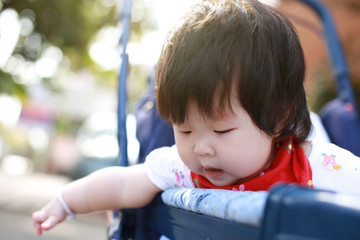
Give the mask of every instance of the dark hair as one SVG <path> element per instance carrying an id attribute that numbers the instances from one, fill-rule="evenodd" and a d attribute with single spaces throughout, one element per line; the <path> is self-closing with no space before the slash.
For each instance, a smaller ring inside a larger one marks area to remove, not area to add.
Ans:
<path id="1" fill-rule="evenodd" d="M 232 87 L 236 86 L 236 93 L 240 103 L 258 127 L 270 136 L 275 137 L 275 141 L 279 141 L 295 134 L 297 141 L 301 142 L 305 140 L 309 133 L 311 125 L 304 87 L 305 67 L 303 52 L 297 35 L 291 23 L 279 13 L 273 9 L 256 1 L 246 0 L 222 0 L 218 1 L 205 1 L 194 7 L 192 11 L 184 17 L 184 22 L 170 33 L 163 49 L 157 65 L 156 76 L 156 94 L 158 110 L 162 118 L 172 123 L 178 124 L 185 122 L 189 98 L 194 101 L 203 115 L 209 117 L 214 116 L 214 106 L 213 102 L 215 91 L 220 91 L 220 104 L 230 103 L 230 94 Z"/>

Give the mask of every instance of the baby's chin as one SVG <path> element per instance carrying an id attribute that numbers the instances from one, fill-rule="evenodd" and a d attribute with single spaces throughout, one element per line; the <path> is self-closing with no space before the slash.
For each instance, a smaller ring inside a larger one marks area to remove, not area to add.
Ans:
<path id="1" fill-rule="evenodd" d="M 243 183 L 244 182 L 241 178 L 239 179 L 235 179 L 227 178 L 224 176 L 224 178 L 220 179 L 222 178 L 215 179 L 211 178 L 207 178 L 212 184 L 219 187 L 223 187 L 236 186 Z M 225 175 L 227 174 L 223 174 Z"/>

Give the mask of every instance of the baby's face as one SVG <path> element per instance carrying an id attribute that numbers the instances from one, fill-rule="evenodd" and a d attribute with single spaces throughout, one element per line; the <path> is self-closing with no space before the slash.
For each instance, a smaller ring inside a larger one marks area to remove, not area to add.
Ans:
<path id="1" fill-rule="evenodd" d="M 267 164 L 271 156 L 272 148 L 272 138 L 268 136 L 257 127 L 252 121 L 248 113 L 239 104 L 232 100 L 232 111 L 228 109 L 219 114 L 214 118 L 206 118 L 199 112 L 195 103 L 190 101 L 188 105 L 188 109 L 186 121 L 182 124 L 174 124 L 175 140 L 179 154 L 182 160 L 192 171 L 205 177 L 213 184 L 219 186 L 227 186 L 241 183 L 254 177 L 259 176 Z"/>

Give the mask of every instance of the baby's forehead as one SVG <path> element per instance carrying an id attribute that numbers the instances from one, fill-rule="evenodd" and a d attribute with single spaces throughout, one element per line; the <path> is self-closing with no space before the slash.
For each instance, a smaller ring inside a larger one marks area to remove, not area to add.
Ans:
<path id="1" fill-rule="evenodd" d="M 206 111 L 202 105 L 201 107 L 201 103 L 197 103 L 194 99 L 188 101 L 187 106 L 187 108 L 189 111 L 189 107 L 193 107 L 193 111 L 196 111 L 200 113 L 204 118 L 208 118 L 214 120 L 219 120 L 230 117 L 234 115 L 234 113 L 233 109 L 241 105 L 239 102 L 238 98 L 234 96 L 230 96 L 230 100 L 226 100 L 224 99 L 220 100 L 219 97 L 214 97 L 212 101 L 207 103 L 211 105 L 210 111 Z M 187 111 L 187 115 L 190 113 Z"/>
<path id="2" fill-rule="evenodd" d="M 213 117 L 211 117 L 215 120 L 219 120 L 230 117 L 234 115 L 233 107 L 232 106 L 230 102 L 228 105 L 227 103 L 224 107 L 220 107 L 214 108 Z"/>

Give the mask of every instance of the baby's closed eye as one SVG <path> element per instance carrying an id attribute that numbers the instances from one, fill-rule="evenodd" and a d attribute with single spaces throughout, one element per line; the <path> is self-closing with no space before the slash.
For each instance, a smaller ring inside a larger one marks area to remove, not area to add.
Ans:
<path id="1" fill-rule="evenodd" d="M 189 134 L 193 131 L 187 130 L 179 130 L 180 133 L 185 134 Z"/>
<path id="2" fill-rule="evenodd" d="M 214 130 L 215 133 L 219 134 L 223 134 L 228 133 L 236 129 L 234 128 L 229 128 L 231 129 L 218 130 Z"/>

